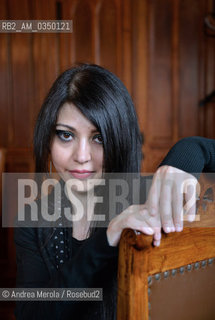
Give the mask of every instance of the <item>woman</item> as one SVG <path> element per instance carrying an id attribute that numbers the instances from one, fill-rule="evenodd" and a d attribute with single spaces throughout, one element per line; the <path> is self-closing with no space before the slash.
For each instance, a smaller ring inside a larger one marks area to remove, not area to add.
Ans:
<path id="1" fill-rule="evenodd" d="M 65 227 L 62 216 L 57 222 L 57 226 L 46 228 L 17 228 L 15 232 L 15 238 L 17 257 L 17 287 L 76 288 L 103 288 L 103 301 L 93 302 L 73 301 L 65 302 L 45 301 L 21 302 L 17 303 L 16 312 L 16 319 L 45 319 L 49 316 L 53 319 L 114 319 L 116 312 L 116 284 L 118 244 L 122 230 L 128 227 L 154 236 L 154 244 L 159 246 L 161 235 L 161 225 L 166 232 L 182 230 L 180 211 L 183 205 L 183 198 L 176 207 L 165 206 L 178 194 L 178 190 L 174 188 L 166 190 L 165 184 L 157 188 L 157 181 L 161 178 L 165 180 L 170 170 L 180 174 L 182 178 L 191 178 L 190 174 L 183 171 L 193 172 L 187 169 L 188 153 L 181 162 L 180 150 L 185 149 L 189 154 L 190 146 L 200 154 L 205 154 L 198 148 L 201 143 L 213 143 L 192 139 L 179 142 L 172 150 L 155 175 L 147 203 L 139 205 L 133 205 L 131 200 L 129 207 L 119 214 L 114 216 L 106 228 L 91 222 L 86 217 L 92 217 L 96 208 L 91 201 L 92 197 L 87 198 L 95 186 L 89 186 L 88 181 L 92 179 L 102 179 L 105 173 L 130 173 L 135 174 L 140 172 L 141 154 L 141 137 L 132 101 L 126 89 L 120 80 L 114 75 L 101 67 L 94 65 L 82 65 L 66 71 L 55 81 L 40 111 L 36 125 L 34 137 L 34 148 L 36 163 L 36 172 L 47 173 L 50 159 L 61 179 L 59 184 L 65 188 L 66 194 L 62 192 L 60 199 L 62 208 L 70 207 L 75 216 L 78 212 L 80 207 L 74 205 L 70 190 L 82 206 L 83 214 L 77 219 L 73 220 L 69 227 Z M 203 155 L 197 171 L 202 170 L 207 162 Z M 49 202 L 49 210 L 54 211 L 52 193 Z M 163 192 L 170 195 L 166 201 L 160 201 Z M 79 183 L 69 184 L 71 178 Z M 101 188 L 97 185 L 96 192 L 100 192 Z M 214 158 L 210 157 L 210 165 L 214 160 Z M 194 207 L 190 211 L 193 218 Z M 172 166 L 179 168 L 174 170 Z"/>

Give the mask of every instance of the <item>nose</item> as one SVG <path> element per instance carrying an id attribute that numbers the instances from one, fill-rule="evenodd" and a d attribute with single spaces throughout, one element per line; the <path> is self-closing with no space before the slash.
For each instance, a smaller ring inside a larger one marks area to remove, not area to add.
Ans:
<path id="1" fill-rule="evenodd" d="M 74 160 L 77 162 L 82 164 L 90 161 L 91 159 L 91 150 L 89 142 L 88 143 L 87 139 L 81 139 L 79 142 L 78 140 L 74 151 Z"/>

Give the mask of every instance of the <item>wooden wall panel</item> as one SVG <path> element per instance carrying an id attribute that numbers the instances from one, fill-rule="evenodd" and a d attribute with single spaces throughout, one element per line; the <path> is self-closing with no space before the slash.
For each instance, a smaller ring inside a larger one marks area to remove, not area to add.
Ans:
<path id="1" fill-rule="evenodd" d="M 93 36 L 93 32 L 92 28 L 93 22 L 93 12 L 88 0 L 83 0 L 78 2 L 74 16 L 74 24 L 75 46 L 75 62 L 91 62 L 94 60 L 93 57 L 93 41 L 92 43 Z"/>
<path id="2" fill-rule="evenodd" d="M 32 57 L 33 83 L 33 87 L 34 89 L 32 94 L 33 102 L 33 111 L 32 120 L 33 128 L 38 113 L 44 99 L 47 94 L 49 89 L 53 82 L 57 77 L 60 72 L 59 59 L 60 61 L 59 50 L 59 34 L 53 33 L 39 33 L 33 35 L 31 46 L 32 52 Z M 57 19 L 57 12 L 56 1 L 49 0 L 45 2 L 37 1 L 32 2 L 33 19 L 37 20 L 48 19 L 52 20 Z"/>
<path id="3" fill-rule="evenodd" d="M 31 77 L 30 62 L 31 64 L 30 54 L 31 54 L 29 45 L 30 41 L 31 35 L 27 34 L 24 35 L 20 34 L 13 34 L 11 37 L 11 58 L 13 62 L 12 67 L 12 89 L 10 94 L 12 94 L 13 100 L 12 104 L 13 108 L 13 137 L 11 142 L 10 147 L 19 148 L 23 146 L 30 146 L 31 142 L 29 133 L 31 132 L 31 115 L 32 107 L 31 102 L 29 105 L 30 98 L 32 93 L 31 88 L 32 84 Z M 22 117 L 20 117 L 20 108 L 22 111 Z M 23 78 L 23 70 L 25 70 L 25 75 Z"/>
<path id="4" fill-rule="evenodd" d="M 214 38 L 209 39 L 204 33 L 204 18 L 208 12 L 212 12 L 212 0 L 201 0 L 197 2 L 193 0 L 140 1 L 135 3 L 133 17 L 145 17 L 142 24 L 134 19 L 133 65 L 136 72 L 132 79 L 134 96 L 142 129 L 145 137 L 144 153 L 145 157 L 143 170 L 150 172 L 154 171 L 171 146 L 182 137 L 196 135 L 202 135 L 215 138 L 214 122 L 215 118 L 214 102 L 200 109 L 199 101 L 215 87 L 214 76 L 215 47 Z"/>
<path id="5" fill-rule="evenodd" d="M 203 1 L 196 2 L 195 0 L 185 1 L 187 0 L 181 0 L 179 8 L 179 62 L 180 66 L 179 77 L 179 111 L 180 109 L 179 118 L 179 138 L 199 134 L 199 124 L 198 119 L 199 115 L 198 111 L 199 107 L 199 98 L 198 94 L 199 90 L 199 81 L 200 63 L 203 63 L 200 60 L 200 42 L 203 32 L 204 11 L 202 9 L 203 5 Z"/>
<path id="6" fill-rule="evenodd" d="M 2 34 L 0 37 L 0 86 L 1 90 L 0 99 L 0 147 L 7 147 L 12 139 L 12 123 L 10 117 L 11 100 L 10 87 L 10 60 L 8 51 L 9 49 L 9 38 L 7 34 Z M 0 1 L 0 19 L 7 19 L 7 5 L 6 7 L 7 0 L 3 1 Z"/>
<path id="7" fill-rule="evenodd" d="M 149 74 L 148 113 L 147 138 L 151 145 L 154 145 L 158 143 L 163 143 L 171 141 L 172 135 L 172 94 L 172 68 L 171 52 L 172 46 L 172 28 L 173 22 L 172 15 L 174 2 L 170 0 L 166 1 L 150 1 L 149 8 L 149 50 L 150 54 L 149 59 Z"/>
<path id="8" fill-rule="evenodd" d="M 60 65 L 60 72 L 61 72 L 67 69 L 72 66 L 72 65 L 75 61 L 75 46 L 74 31 L 71 33 L 61 33 L 59 36 L 59 45 Z M 61 7 L 62 19 L 71 20 L 73 20 L 73 31 L 74 29 L 74 16 L 78 2 L 78 0 L 73 1 L 69 0 L 63 0 L 65 1 L 61 2 Z"/>
<path id="9" fill-rule="evenodd" d="M 148 83 L 148 62 L 149 54 L 148 41 L 149 37 L 148 32 L 148 23 L 149 18 L 148 9 L 149 4 L 148 0 L 138 0 L 132 3 L 132 11 L 131 9 L 132 17 L 132 49 L 131 53 L 132 59 L 132 75 L 131 79 L 132 95 L 134 102 L 138 115 L 140 127 L 145 136 L 145 131 L 147 126 L 148 120 L 147 121 L 148 113 L 148 92 L 149 88 Z"/>
<path id="10" fill-rule="evenodd" d="M 99 63 L 117 74 L 117 56 L 118 58 L 117 32 L 118 28 L 117 23 L 117 8 L 114 0 L 109 0 L 111 1 L 106 1 L 102 2 L 99 12 L 99 28 L 100 32 L 99 37 L 100 56 Z M 110 53 L 110 49 L 111 47 L 111 55 Z"/>
<path id="11" fill-rule="evenodd" d="M 215 32 L 213 32 L 214 37 L 205 36 L 205 59 L 204 82 L 204 94 L 200 97 L 202 98 L 206 95 L 210 94 L 214 89 L 215 91 L 215 58 L 214 60 L 215 54 Z M 202 134 L 210 138 L 215 138 L 215 125 L 214 127 L 215 119 L 215 99 L 212 99 L 214 100 L 210 102 L 201 108 L 202 110 L 203 115 L 202 128 Z M 208 0 L 207 3 L 207 13 L 209 13 L 213 12 L 214 8 L 214 1 L 212 0 Z"/>
<path id="12" fill-rule="evenodd" d="M 206 68 L 205 73 L 206 71 L 205 88 L 205 95 L 209 95 L 214 89 L 215 91 L 215 72 L 211 72 L 211 70 L 215 70 L 215 58 L 214 60 L 215 52 L 215 48 L 214 41 L 215 43 L 215 38 L 209 38 L 207 42 L 206 54 L 207 56 L 206 64 Z M 215 138 L 215 98 L 214 100 L 202 107 L 204 114 L 203 131 L 203 135 L 204 135 L 210 138 Z"/>
<path id="13" fill-rule="evenodd" d="M 122 23 L 122 32 L 120 32 L 117 41 L 118 46 L 119 50 L 118 58 L 120 69 L 117 73 L 119 76 L 121 73 L 121 78 L 129 92 L 133 97 L 132 84 L 132 75 L 133 71 L 132 58 L 133 31 L 133 5 L 137 2 L 132 2 L 132 0 L 128 0 L 121 5 L 121 10 L 118 9 L 117 12 L 122 12 L 121 17 L 119 15 L 117 19 L 118 23 L 118 31 L 120 26 Z M 118 2 L 118 7 L 120 4 Z"/>

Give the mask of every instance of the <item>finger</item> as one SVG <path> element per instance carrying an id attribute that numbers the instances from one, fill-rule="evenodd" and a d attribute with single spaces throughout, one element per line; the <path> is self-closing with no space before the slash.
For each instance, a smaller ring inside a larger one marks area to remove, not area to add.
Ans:
<path id="1" fill-rule="evenodd" d="M 153 245 L 157 247 L 160 246 L 160 240 L 156 240 L 158 241 L 154 240 L 153 243 Z"/>
<path id="2" fill-rule="evenodd" d="M 172 195 L 172 199 L 173 199 L 172 203 L 173 221 L 175 227 L 175 231 L 178 232 L 182 231 L 183 229 L 183 193 L 178 183 L 174 183 L 174 185 Z"/>
<path id="3" fill-rule="evenodd" d="M 156 241 L 160 241 L 161 239 L 161 228 L 155 228 L 154 231 L 154 240 Z"/>
<path id="4" fill-rule="evenodd" d="M 161 227 L 158 228 L 157 226 L 155 229 L 154 227 L 154 233 L 155 231 L 153 238 L 153 245 L 157 247 L 160 246 L 162 234 L 161 233 Z"/>
<path id="5" fill-rule="evenodd" d="M 192 179 L 189 179 L 189 184 L 188 182 L 185 186 L 185 205 L 184 207 L 185 213 L 187 216 L 187 220 L 191 222 L 195 220 L 196 208 L 196 184 L 197 186 L 196 180 Z"/>
<path id="6" fill-rule="evenodd" d="M 160 239 L 161 229 L 161 220 L 159 215 L 153 216 L 151 216 L 148 209 L 146 211 L 145 207 L 143 210 L 140 210 L 140 216 L 143 222 L 144 221 L 145 221 L 149 227 L 153 229 L 156 238 Z"/>
<path id="7" fill-rule="evenodd" d="M 144 209 L 139 206 L 138 207 L 140 208 L 131 209 L 125 219 L 122 219 L 122 222 L 125 228 L 130 228 L 144 233 L 148 235 L 150 235 L 154 234 L 154 231 L 148 223 L 149 218 L 150 216 L 148 212 L 144 207 Z"/>
<path id="8" fill-rule="evenodd" d="M 173 225 L 172 208 L 172 189 L 173 185 L 171 181 L 166 180 L 166 181 L 163 182 L 161 190 L 160 200 L 159 207 L 161 219 L 161 221 L 164 232 L 168 233 L 170 232 L 174 232 L 175 230 L 174 223 Z"/>
<path id="9" fill-rule="evenodd" d="M 121 224 L 122 225 L 123 223 L 124 228 L 130 228 L 144 233 L 148 235 L 152 235 L 156 233 L 156 236 L 159 240 L 159 235 L 161 227 L 161 223 L 160 220 L 158 216 L 154 217 L 151 216 L 147 210 L 145 205 L 140 205 L 142 206 L 131 206 L 128 211 L 127 209 L 126 215 L 120 214 L 122 215 Z"/>
<path id="10" fill-rule="evenodd" d="M 161 182 L 161 178 L 160 174 L 155 174 L 153 180 L 150 190 L 148 194 L 147 203 L 146 201 L 149 211 L 150 215 L 154 216 L 158 214 L 159 202 L 160 196 Z"/>
<path id="11" fill-rule="evenodd" d="M 146 234 L 154 234 L 154 239 L 156 240 L 160 240 L 161 238 L 161 224 L 160 217 L 158 216 L 154 216 L 156 217 L 151 216 L 148 210 L 144 209 L 141 209 L 139 213 L 138 218 L 140 217 L 142 224 L 142 231 Z"/>
<path id="12" fill-rule="evenodd" d="M 141 209 L 138 214 L 137 216 L 137 220 L 140 221 L 140 230 L 142 232 L 145 234 L 149 235 L 153 235 L 154 233 L 154 229 L 150 223 L 150 219 L 151 217 L 148 211 L 149 210 L 143 209 L 143 210 Z M 140 220 L 139 219 L 140 217 Z"/>

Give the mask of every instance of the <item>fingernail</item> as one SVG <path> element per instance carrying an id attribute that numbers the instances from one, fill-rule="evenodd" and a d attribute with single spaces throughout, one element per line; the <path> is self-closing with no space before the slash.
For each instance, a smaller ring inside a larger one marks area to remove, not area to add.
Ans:
<path id="1" fill-rule="evenodd" d="M 169 227 L 165 227 L 165 232 L 167 233 L 171 232 L 171 228 Z"/>
<path id="2" fill-rule="evenodd" d="M 183 228 L 180 226 L 176 226 L 175 228 L 176 232 L 181 232 Z"/>
<path id="3" fill-rule="evenodd" d="M 160 241 L 154 241 L 154 246 L 158 247 L 159 245 L 160 247 Z"/>

